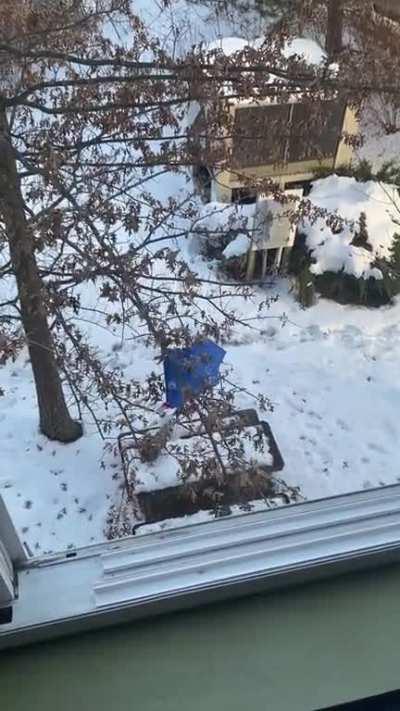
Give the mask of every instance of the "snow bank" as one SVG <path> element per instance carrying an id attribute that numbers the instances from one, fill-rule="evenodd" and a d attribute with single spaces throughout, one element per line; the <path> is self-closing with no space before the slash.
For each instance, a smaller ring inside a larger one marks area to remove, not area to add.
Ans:
<path id="1" fill-rule="evenodd" d="M 396 187 L 371 181 L 364 183 L 358 182 L 353 178 L 333 176 L 314 182 L 310 197 L 311 203 L 316 206 L 347 220 L 339 234 L 334 234 L 323 217 L 319 217 L 315 222 L 305 221 L 303 226 L 306 236 L 306 243 L 311 252 L 314 262 L 311 268 L 314 274 L 321 274 L 328 271 L 333 272 L 343 271 L 358 278 L 382 278 L 382 273 L 373 266 L 376 258 L 388 258 L 394 234 L 400 230 L 396 222 L 400 217 L 400 198 Z M 360 215 L 363 211 L 366 215 L 369 240 L 372 251 L 351 245 Z"/>

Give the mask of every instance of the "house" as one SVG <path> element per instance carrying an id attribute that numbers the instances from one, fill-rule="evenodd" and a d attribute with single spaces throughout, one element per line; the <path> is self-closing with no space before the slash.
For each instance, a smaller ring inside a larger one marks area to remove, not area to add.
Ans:
<path id="1" fill-rule="evenodd" d="M 351 164 L 353 153 L 351 137 L 358 134 L 357 118 L 353 109 L 338 99 L 306 101 L 295 92 L 287 101 L 281 102 L 269 99 L 257 102 L 225 99 L 230 116 L 229 129 L 225 131 L 224 160 L 215 159 L 212 164 L 200 163 L 193 168 L 194 183 L 203 200 L 225 203 L 254 203 L 256 226 L 251 251 L 262 253 L 250 256 L 247 272 L 248 277 L 252 277 L 258 260 L 262 277 L 266 268 L 280 268 L 294 240 L 293 215 L 287 205 L 283 211 L 274 203 L 268 211 L 268 199 L 256 191 L 253 185 L 269 179 L 279 186 L 280 190 L 299 197 L 318 171 L 322 169 L 333 171 L 339 167 Z M 289 42 L 283 51 L 286 57 L 297 55 L 314 65 L 322 63 L 326 58 L 325 53 L 314 41 L 300 38 Z M 199 105 L 191 126 L 192 135 L 201 137 L 204 146 L 207 134 L 207 105 Z M 245 40 L 227 38 L 221 41 L 221 50 L 225 52 L 237 51 L 246 46 Z M 213 151 L 213 143 L 211 138 L 203 154 L 217 156 L 219 151 Z M 260 214 L 267 218 L 260 222 Z M 278 226 L 273 222 L 280 221 Z"/>

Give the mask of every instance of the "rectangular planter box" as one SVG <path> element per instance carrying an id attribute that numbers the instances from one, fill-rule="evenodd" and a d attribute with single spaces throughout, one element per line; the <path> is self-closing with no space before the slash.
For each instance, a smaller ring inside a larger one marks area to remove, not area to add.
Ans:
<path id="1" fill-rule="evenodd" d="M 256 471 L 245 472 L 241 470 L 231 471 L 221 487 L 214 478 L 203 478 L 189 484 L 183 483 L 179 485 L 137 494 L 137 500 L 142 513 L 145 523 L 153 523 L 172 518 L 187 516 L 202 510 L 214 510 L 216 515 L 222 515 L 229 512 L 229 507 L 233 505 L 245 505 L 251 501 L 271 498 L 275 495 L 273 473 L 282 470 L 284 462 L 270 427 L 266 421 L 259 422 L 257 414 L 250 410 L 239 413 L 242 418 L 246 418 L 247 426 L 259 425 L 262 429 L 272 458 L 272 463 L 258 466 Z"/>

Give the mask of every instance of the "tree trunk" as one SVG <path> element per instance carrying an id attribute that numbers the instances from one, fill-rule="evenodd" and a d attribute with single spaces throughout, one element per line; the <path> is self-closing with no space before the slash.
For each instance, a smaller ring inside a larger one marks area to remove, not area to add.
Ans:
<path id="1" fill-rule="evenodd" d="M 20 304 L 22 321 L 27 341 L 36 389 L 40 420 L 40 429 L 48 438 L 64 442 L 72 442 L 82 435 L 82 426 L 70 417 L 63 393 L 61 381 L 54 354 L 54 346 L 47 320 L 46 308 L 43 298 L 43 286 L 37 267 L 32 236 L 26 218 L 23 198 L 14 155 L 9 135 L 5 111 L 0 109 L 0 214 L 3 219 L 9 244 L 11 262 L 16 279 Z"/>
<path id="2" fill-rule="evenodd" d="M 333 58 L 343 49 L 343 0 L 328 0 L 328 14 L 326 40 L 326 50 L 329 58 Z"/>

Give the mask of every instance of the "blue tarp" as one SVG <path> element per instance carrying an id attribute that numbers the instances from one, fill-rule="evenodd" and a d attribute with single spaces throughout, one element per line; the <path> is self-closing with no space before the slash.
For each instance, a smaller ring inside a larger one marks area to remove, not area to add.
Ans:
<path id="1" fill-rule="evenodd" d="M 167 351 L 164 361 L 164 369 L 167 404 L 171 407 L 180 408 L 192 397 L 199 394 L 209 387 L 216 385 L 219 379 L 219 369 L 226 353 L 221 347 L 209 340 L 205 340 L 188 348 L 171 349 Z"/>

